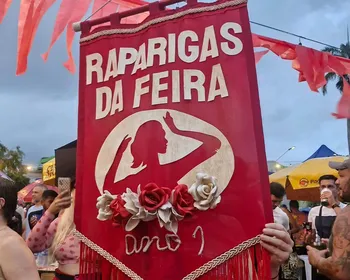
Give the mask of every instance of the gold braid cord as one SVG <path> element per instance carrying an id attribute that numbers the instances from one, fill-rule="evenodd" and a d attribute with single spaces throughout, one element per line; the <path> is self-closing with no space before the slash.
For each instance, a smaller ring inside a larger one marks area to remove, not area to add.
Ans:
<path id="1" fill-rule="evenodd" d="M 235 256 L 241 253 L 247 249 L 259 243 L 260 241 L 260 235 L 250 239 L 229 250 L 212 260 L 203 265 L 183 278 L 182 280 L 192 280 L 196 279 L 205 274 L 216 267 L 224 263 Z M 83 235 L 83 234 L 76 230 L 74 230 L 74 234 L 88 247 L 96 252 L 104 258 L 133 280 L 144 280 L 140 276 L 130 269 L 125 265 L 106 251 Z"/>
<path id="2" fill-rule="evenodd" d="M 87 36 L 80 39 L 80 43 L 84 43 L 93 40 L 102 36 L 109 36 L 117 34 L 133 34 L 141 31 L 153 25 L 180 18 L 189 15 L 206 12 L 212 12 L 223 9 L 236 6 L 247 3 L 247 0 L 233 0 L 229 1 L 226 1 L 220 4 L 201 7 L 189 9 L 167 16 L 157 18 L 146 22 L 137 27 L 133 28 L 125 28 L 106 30 L 95 33 Z"/>
<path id="3" fill-rule="evenodd" d="M 100 255 L 108 261 L 133 280 L 143 280 L 143 278 L 142 278 L 133 271 L 126 266 L 121 262 L 106 251 L 83 235 L 83 234 L 76 230 L 74 230 L 74 235 L 82 242 L 91 249 L 98 253 Z"/>
<path id="4" fill-rule="evenodd" d="M 205 274 L 216 267 L 224 263 L 235 256 L 241 253 L 245 250 L 259 243 L 260 241 L 260 235 L 257 236 L 246 241 L 229 250 L 212 260 L 203 265 L 182 279 L 183 280 L 192 280 L 196 279 Z"/>

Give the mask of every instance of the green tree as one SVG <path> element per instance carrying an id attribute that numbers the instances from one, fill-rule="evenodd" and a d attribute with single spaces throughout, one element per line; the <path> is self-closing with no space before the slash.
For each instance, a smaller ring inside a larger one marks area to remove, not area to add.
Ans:
<path id="1" fill-rule="evenodd" d="M 26 172 L 26 168 L 23 164 L 24 153 L 19 146 L 12 150 L 7 148 L 7 147 L 0 143 L 0 170 L 4 172 L 14 181 L 16 186 L 20 189 L 29 183 L 29 178 L 25 177 Z"/>
<path id="2" fill-rule="evenodd" d="M 344 80 L 346 80 L 350 85 L 350 75 L 348 75 L 340 76 L 333 72 L 328 72 L 325 76 L 327 83 L 322 89 L 323 95 L 327 94 L 327 88 L 328 82 L 332 81 L 336 81 L 335 85 L 338 91 L 342 94 L 343 92 L 344 84 Z M 350 44 L 349 42 L 345 44 L 341 44 L 339 48 L 329 47 L 324 48 L 322 51 L 330 53 L 335 56 L 342 57 L 349 59 L 350 59 Z M 347 119 L 347 130 L 348 146 L 348 150 L 350 154 L 350 119 Z"/>

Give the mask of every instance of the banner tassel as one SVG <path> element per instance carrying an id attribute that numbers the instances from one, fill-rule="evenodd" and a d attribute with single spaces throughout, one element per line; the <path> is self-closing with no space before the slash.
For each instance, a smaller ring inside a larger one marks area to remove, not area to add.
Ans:
<path id="1" fill-rule="evenodd" d="M 253 280 L 270 279 L 270 258 L 267 252 L 263 249 L 259 243 L 258 243 L 214 268 L 202 276 L 198 275 L 188 279 L 211 280 Z M 106 259 L 101 256 L 95 251 L 83 243 L 81 245 L 81 253 L 80 270 L 81 274 L 79 279 L 86 280 L 93 280 L 97 279 L 106 280 L 128 280 L 132 279 L 125 274 Z"/>

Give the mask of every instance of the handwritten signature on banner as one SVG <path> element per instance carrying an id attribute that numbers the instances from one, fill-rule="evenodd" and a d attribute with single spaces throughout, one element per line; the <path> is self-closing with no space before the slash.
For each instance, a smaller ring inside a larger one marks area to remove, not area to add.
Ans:
<path id="1" fill-rule="evenodd" d="M 161 247 L 160 243 L 160 239 L 157 235 L 151 238 L 149 236 L 145 236 L 141 238 L 138 248 L 138 242 L 135 236 L 131 234 L 126 234 L 125 239 L 125 250 L 127 255 L 137 254 L 142 252 L 145 253 L 147 252 L 153 243 L 155 243 L 158 250 L 161 251 L 170 250 L 168 251 L 176 252 L 179 248 L 182 243 L 180 237 L 176 234 L 165 234 L 165 241 L 166 245 Z M 203 252 L 205 244 L 204 234 L 203 230 L 201 226 L 197 226 L 192 235 L 193 238 L 197 238 L 198 231 L 200 231 L 201 245 L 197 255 L 201 255 Z M 176 245 L 175 247 L 171 246 L 173 241 Z M 132 243 L 132 246 L 130 246 L 130 239 Z"/>

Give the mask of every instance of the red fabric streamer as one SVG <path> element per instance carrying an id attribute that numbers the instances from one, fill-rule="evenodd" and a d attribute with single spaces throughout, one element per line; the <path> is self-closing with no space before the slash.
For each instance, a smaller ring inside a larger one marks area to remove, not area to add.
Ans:
<path id="1" fill-rule="evenodd" d="M 332 114 L 334 116 L 339 119 L 344 119 L 342 118 L 350 119 L 350 87 L 348 83 L 344 77 L 343 79 L 343 85 L 344 83 L 343 90 L 343 94 L 337 106 L 337 112 Z"/>
<path id="2" fill-rule="evenodd" d="M 141 1 L 132 1 L 114 0 L 109 3 L 110 4 L 105 5 L 102 9 L 97 12 L 96 11 L 104 5 L 108 0 L 95 0 L 94 2 L 93 11 L 94 17 L 93 15 L 92 19 L 100 18 L 118 12 L 122 12 L 128 10 L 148 4 L 147 2 Z M 130 17 L 124 18 L 120 21 L 123 23 L 132 24 L 136 24 L 141 22 L 146 18 L 148 17 L 149 13 L 144 13 L 140 14 L 137 14 Z M 103 24 L 103 25 L 107 25 L 110 23 L 106 22 L 108 23 Z"/>
<path id="3" fill-rule="evenodd" d="M 114 0 L 113 2 L 117 3 L 119 5 L 118 8 L 118 12 L 121 12 L 135 8 L 148 4 L 147 2 L 135 0 L 129 1 L 128 2 L 121 0 Z M 150 15 L 149 14 L 148 12 L 144 13 L 138 14 L 125 18 L 124 17 L 121 21 L 121 23 L 128 24 L 133 24 L 140 23 L 146 18 Z"/>
<path id="4" fill-rule="evenodd" d="M 337 57 L 316 50 L 293 44 L 283 41 L 259 35 L 253 34 L 253 39 L 254 47 L 262 47 L 270 50 L 283 59 L 292 60 L 293 68 L 299 72 L 299 82 L 306 81 L 312 91 L 317 92 L 326 82 L 324 75 L 328 72 L 334 72 L 341 76 L 350 72 L 350 60 L 345 58 Z M 27 61 L 37 29 L 43 16 L 56 0 L 21 0 L 20 12 L 18 24 L 17 69 L 15 74 L 20 75 L 26 72 L 27 66 Z M 75 1 L 67 0 L 62 0 L 61 6 L 57 16 L 55 25 L 48 51 L 41 56 L 46 61 L 53 46 L 66 27 L 67 29 L 67 45 L 68 61 L 63 64 L 71 73 L 75 73 L 75 66 L 71 50 L 74 37 L 74 33 L 71 29 L 71 24 L 82 19 L 88 8 L 92 0 L 79 0 Z M 107 15 L 116 11 L 122 12 L 122 11 L 144 5 L 147 2 L 136 0 L 114 0 L 98 12 L 94 17 L 95 18 Z M 135 24 L 143 21 L 148 15 L 148 13 L 145 13 L 122 19 L 123 23 Z M 13 0 L 2 0 L 0 4 L 0 24 Z M 93 8 L 94 12 L 108 0 L 95 0 Z M 264 51 L 255 53 L 256 63 L 268 52 Z M 342 98 L 342 105 L 337 108 L 344 108 L 345 94 Z M 344 116 L 342 112 L 336 116 Z"/>
<path id="5" fill-rule="evenodd" d="M 256 64 L 260 62 L 260 61 L 263 57 L 264 56 L 269 52 L 269 50 L 265 50 L 265 51 L 256 52 L 254 53 L 255 57 L 255 62 Z"/>
<path id="6" fill-rule="evenodd" d="M 254 47 L 262 47 L 270 50 L 283 59 L 292 60 L 292 67 L 299 72 L 299 82 L 306 81 L 312 91 L 317 92 L 319 88 L 323 87 L 326 83 L 325 74 L 329 72 L 335 72 L 337 75 L 342 76 L 350 72 L 350 60 L 334 56 L 329 53 L 318 51 L 313 49 L 266 37 L 254 34 L 253 37 L 253 41 Z M 338 118 L 346 118 L 349 114 L 350 104 L 348 94 L 344 93 L 337 107 L 337 113 L 333 114 Z M 344 91 L 348 91 L 348 86 L 346 81 L 344 81 Z"/>
<path id="7" fill-rule="evenodd" d="M 17 64 L 17 68 L 16 75 L 24 74 L 27 69 L 27 59 L 29 54 L 39 25 L 44 15 L 47 11 L 53 4 L 57 0 L 22 0 L 19 20 L 18 31 L 18 43 Z"/>
<path id="8" fill-rule="evenodd" d="M 104 6 L 101 10 L 96 13 L 96 11 L 104 5 L 108 0 L 95 0 L 94 3 L 93 7 L 93 11 L 94 17 L 93 15 L 92 19 L 104 17 L 116 12 L 120 12 L 126 10 L 132 9 L 138 7 L 148 4 L 146 1 L 130 0 L 125 1 L 123 0 L 113 0 L 108 4 Z M 141 22 L 139 14 L 133 16 L 128 19 L 128 23 L 137 23 Z"/>
<path id="9" fill-rule="evenodd" d="M 54 28 L 50 44 L 47 52 L 42 55 L 42 56 L 45 62 L 46 61 L 50 52 L 50 51 L 55 43 L 61 35 L 66 27 L 70 19 L 73 12 L 76 8 L 76 4 L 75 1 L 67 0 L 62 0 L 56 19 Z"/>
<path id="10" fill-rule="evenodd" d="M 67 33 L 66 37 L 68 60 L 64 64 L 65 68 L 72 73 L 75 73 L 75 66 L 74 59 L 72 55 L 72 45 L 74 38 L 74 32 L 72 29 L 72 25 L 73 23 L 81 21 L 84 16 L 87 12 L 92 0 L 77 0 L 73 1 L 69 0 L 62 0 L 62 2 L 57 16 L 53 34 L 52 36 L 50 45 L 48 51 L 42 55 L 45 62 L 48 58 L 49 53 L 55 43 L 63 32 L 65 28 Z M 133 1 L 131 4 L 127 1 L 113 1 L 104 6 L 100 11 L 96 12 L 99 8 L 101 8 L 108 0 L 95 0 L 93 7 L 93 13 L 96 13 L 92 18 L 102 17 L 108 15 L 117 11 L 118 7 L 121 9 L 128 9 L 137 7 L 146 4 L 142 1 Z M 142 21 L 145 17 L 141 18 L 138 14 L 135 18 L 128 19 L 128 23 L 134 23 Z"/>
<path id="11" fill-rule="evenodd" d="M 101 9 L 100 8 L 109 0 L 94 0 L 94 2 L 92 12 L 93 16 L 90 18 L 93 19 L 100 18 L 111 14 L 117 12 L 118 5 L 112 1 Z M 99 11 L 97 10 L 100 9 Z"/>
<path id="12" fill-rule="evenodd" d="M 29 53 L 29 46 L 31 38 L 31 34 L 33 18 L 35 0 L 21 0 L 20 13 L 19 15 L 18 30 L 17 57 L 17 67 L 16 74 L 19 75 L 25 72 L 27 67 L 27 56 L 25 55 Z"/>
<path id="13" fill-rule="evenodd" d="M 0 3 L 0 24 L 1 24 L 12 2 L 12 0 L 1 0 Z"/>
<path id="14" fill-rule="evenodd" d="M 64 64 L 65 68 L 72 73 L 75 73 L 75 66 L 74 59 L 72 53 L 72 46 L 74 39 L 75 32 L 72 27 L 73 23 L 81 21 L 85 14 L 87 13 L 91 0 L 75 0 L 74 3 L 80 8 L 78 9 L 74 9 L 73 13 L 72 13 L 67 25 L 66 30 L 66 41 L 67 47 L 68 59 Z"/>
<path id="15" fill-rule="evenodd" d="M 253 44 L 254 47 L 261 47 L 269 49 L 271 51 L 277 55 L 284 59 L 288 59 L 290 60 L 295 59 L 294 45 L 290 43 L 271 38 L 255 34 L 252 34 Z"/>
<path id="16" fill-rule="evenodd" d="M 77 183 L 75 221 L 78 231 L 110 255 L 102 254 L 104 259 L 86 245 L 82 245 L 81 279 L 90 279 L 89 274 L 102 273 L 102 279 L 130 279 L 108 261 L 112 255 L 144 280 L 163 279 L 172 280 L 183 279 L 201 266 L 203 280 L 250 279 L 269 279 L 269 256 L 262 248 L 257 237 L 262 231 L 266 222 L 272 221 L 264 146 L 253 50 L 247 8 L 240 0 L 223 0 L 212 3 L 195 3 L 189 0 L 187 6 L 174 10 L 160 11 L 156 3 L 149 4 L 150 16 L 143 24 L 134 25 L 122 24 L 112 17 L 113 25 L 100 26 L 93 30 L 89 29 L 91 22 L 82 23 L 80 57 L 78 145 L 77 160 Z M 217 257 L 229 251 L 236 252 L 222 262 L 217 261 L 210 271 L 203 266 Z M 107 191 L 117 196 L 107 204 L 101 203 L 109 196 L 99 197 Z M 107 219 L 101 212 L 106 209 L 100 205 L 108 205 Z M 203 172 L 218 179 L 202 175 L 197 172 Z M 253 222 L 246 217 L 255 217 Z M 130 212 L 135 205 L 136 212 Z"/>
<path id="17" fill-rule="evenodd" d="M 68 60 L 64 64 L 68 71 L 74 74 L 75 70 L 75 65 L 71 50 L 74 37 L 74 32 L 72 28 L 72 23 L 80 21 L 87 12 L 91 2 L 91 0 L 77 0 L 73 1 L 69 0 L 62 0 L 59 11 L 57 16 L 55 25 L 50 45 L 48 51 L 42 55 L 43 59 L 46 61 L 48 57 L 50 51 L 52 47 L 66 28 L 67 32 L 66 37 Z"/>
<path id="18" fill-rule="evenodd" d="M 128 24 L 133 24 L 140 23 L 149 16 L 149 13 L 141 13 L 143 14 L 138 14 L 134 16 L 130 17 L 128 17 L 121 19 L 121 23 Z M 119 6 L 118 8 L 118 12 L 122 12 L 130 9 L 124 6 Z"/>

